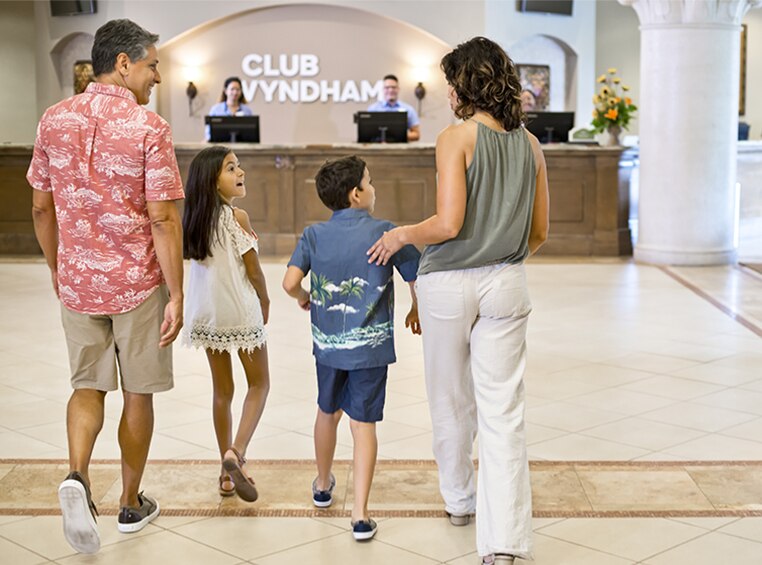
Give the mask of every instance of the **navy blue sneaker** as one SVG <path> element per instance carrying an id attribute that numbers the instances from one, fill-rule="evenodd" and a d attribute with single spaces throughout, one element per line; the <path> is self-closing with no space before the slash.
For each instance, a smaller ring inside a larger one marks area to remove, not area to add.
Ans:
<path id="1" fill-rule="evenodd" d="M 331 473 L 330 480 L 330 484 L 328 490 L 317 490 L 317 477 L 312 484 L 312 497 L 314 506 L 321 508 L 327 508 L 333 503 L 332 494 L 336 483 L 335 478 Z"/>
<path id="2" fill-rule="evenodd" d="M 354 539 L 359 541 L 371 539 L 376 534 L 378 527 L 376 522 L 370 518 L 367 520 L 359 520 L 352 523 L 353 532 L 352 531 Z"/>

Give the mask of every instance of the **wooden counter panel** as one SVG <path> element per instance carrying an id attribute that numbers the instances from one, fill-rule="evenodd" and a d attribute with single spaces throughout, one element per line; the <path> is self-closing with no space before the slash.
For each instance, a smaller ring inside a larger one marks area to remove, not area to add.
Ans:
<path id="1" fill-rule="evenodd" d="M 253 227 L 260 237 L 260 249 L 263 254 L 290 255 L 302 230 L 310 224 L 328 219 L 331 213 L 317 197 L 314 182 L 315 173 L 325 161 L 354 153 L 367 162 L 376 190 L 376 216 L 400 225 L 414 223 L 435 213 L 436 205 L 436 180 L 434 150 L 432 145 L 412 144 L 405 146 L 272 146 L 243 144 L 233 148 L 246 173 L 247 195 L 236 203 L 249 213 Z M 549 241 L 539 252 L 544 255 L 631 255 L 630 235 L 627 226 L 629 203 L 626 187 L 618 182 L 619 150 L 565 146 L 544 147 L 549 174 L 551 223 Z M 24 178 L 31 156 L 31 146 L 0 147 L 0 192 L 3 202 L 0 212 L 0 254 L 39 254 L 31 219 L 31 192 Z M 206 145 L 198 144 L 180 144 L 176 149 L 179 168 L 185 182 L 191 160 Z"/>

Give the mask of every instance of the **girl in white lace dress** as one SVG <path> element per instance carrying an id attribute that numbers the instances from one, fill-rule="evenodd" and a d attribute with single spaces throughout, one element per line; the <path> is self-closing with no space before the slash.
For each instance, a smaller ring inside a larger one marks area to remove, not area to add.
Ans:
<path id="1" fill-rule="evenodd" d="M 223 496 L 237 495 L 248 502 L 256 500 L 257 492 L 253 481 L 244 469 L 246 450 L 262 414 L 269 389 L 269 372 L 264 324 L 268 322 L 269 301 L 265 280 L 259 261 L 257 240 L 245 211 L 231 206 L 233 199 L 245 196 L 245 175 L 234 153 L 227 147 L 215 146 L 202 150 L 192 161 L 188 175 L 183 223 L 183 254 L 191 263 L 183 336 L 185 344 L 205 349 L 213 379 L 213 418 L 223 469 L 219 479 L 219 493 Z M 234 390 L 231 354 L 237 353 L 245 372 L 248 388 L 237 432 L 233 438 L 231 406 Z"/>

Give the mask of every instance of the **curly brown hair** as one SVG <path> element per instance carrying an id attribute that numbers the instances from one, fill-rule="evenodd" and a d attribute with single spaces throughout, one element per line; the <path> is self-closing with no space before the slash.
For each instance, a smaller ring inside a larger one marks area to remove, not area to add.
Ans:
<path id="1" fill-rule="evenodd" d="M 454 89 L 458 99 L 454 113 L 458 118 L 467 119 L 473 116 L 476 111 L 484 111 L 503 124 L 505 130 L 510 131 L 520 126 L 526 119 L 522 106 L 520 96 L 522 89 L 514 63 L 499 45 L 484 37 L 475 37 L 469 41 L 459 44 L 454 50 L 443 57 L 440 65 L 448 84 Z"/>

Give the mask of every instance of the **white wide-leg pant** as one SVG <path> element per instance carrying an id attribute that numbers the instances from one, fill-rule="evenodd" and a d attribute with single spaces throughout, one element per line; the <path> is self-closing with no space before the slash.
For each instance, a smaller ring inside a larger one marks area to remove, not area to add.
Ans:
<path id="1" fill-rule="evenodd" d="M 527 317 L 531 309 L 523 264 L 500 265 L 478 268 L 430 273 L 419 277 L 416 284 L 423 337 L 426 384 L 433 426 L 433 452 L 438 465 L 441 491 L 448 513 L 459 515 L 476 512 L 477 548 L 479 554 L 506 553 L 531 559 L 531 494 L 524 424 L 524 375 L 526 363 L 526 337 Z M 475 484 L 471 449 L 478 429 L 478 489 Z"/>

